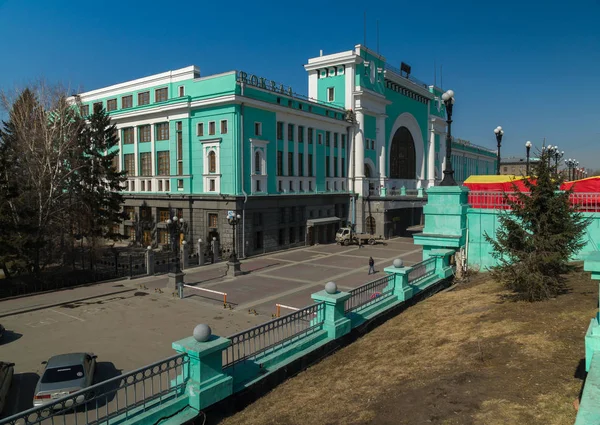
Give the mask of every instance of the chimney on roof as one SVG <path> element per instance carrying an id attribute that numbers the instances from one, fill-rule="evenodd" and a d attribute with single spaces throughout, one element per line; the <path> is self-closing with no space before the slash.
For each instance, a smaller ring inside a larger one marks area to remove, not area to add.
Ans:
<path id="1" fill-rule="evenodd" d="M 320 53 L 321 58 L 323 55 L 323 51 L 321 48 Z"/>

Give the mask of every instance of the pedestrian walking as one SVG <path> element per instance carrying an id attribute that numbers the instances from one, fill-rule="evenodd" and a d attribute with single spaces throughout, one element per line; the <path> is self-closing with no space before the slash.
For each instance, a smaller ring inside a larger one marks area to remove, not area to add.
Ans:
<path id="1" fill-rule="evenodd" d="M 369 270 L 368 274 L 375 274 L 374 261 L 374 260 L 371 256 L 369 259 Z"/>
<path id="2" fill-rule="evenodd" d="M 363 247 L 362 244 L 362 239 L 359 238 L 359 244 L 358 242 L 359 246 L 359 249 Z"/>

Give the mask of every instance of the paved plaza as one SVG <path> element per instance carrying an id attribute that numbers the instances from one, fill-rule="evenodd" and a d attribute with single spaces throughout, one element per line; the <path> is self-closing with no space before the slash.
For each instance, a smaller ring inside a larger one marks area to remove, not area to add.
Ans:
<path id="1" fill-rule="evenodd" d="M 322 289 L 326 282 L 335 281 L 341 290 L 349 290 L 383 275 L 382 269 L 401 257 L 408 266 L 421 260 L 421 248 L 414 245 L 411 238 L 396 238 L 374 246 L 355 246 L 321 245 L 279 252 L 242 261 L 243 275 L 233 279 L 226 276 L 226 262 L 186 270 L 185 284 L 226 293 L 231 308 L 224 309 L 222 295 L 185 287 L 183 300 L 165 288 L 168 279 L 165 275 L 110 282 L 10 300 L 0 301 L 0 321 L 8 331 L 5 341 L 0 344 L 0 360 L 16 363 L 10 405 L 15 404 L 19 410 L 31 407 L 34 386 L 43 367 L 40 363 L 55 354 L 83 351 L 98 354 L 98 380 L 103 380 L 157 361 L 173 354 L 171 342 L 191 335 L 194 325 L 208 323 L 216 334 L 226 336 L 270 320 L 275 312 L 277 303 L 299 308 L 312 304 L 311 294 Z M 376 275 L 368 275 L 368 259 L 371 255 L 375 261 Z"/>

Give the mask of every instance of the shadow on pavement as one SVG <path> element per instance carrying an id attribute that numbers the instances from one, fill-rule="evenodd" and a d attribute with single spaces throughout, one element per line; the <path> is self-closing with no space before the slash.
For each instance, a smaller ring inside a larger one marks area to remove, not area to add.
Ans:
<path id="1" fill-rule="evenodd" d="M 0 416 L 1 417 L 6 417 L 28 409 L 33 407 L 33 399 L 35 388 L 39 379 L 39 375 L 36 373 L 14 373 L 11 386 L 8 392 L 7 399 L 4 410 Z"/>
<path id="2" fill-rule="evenodd" d="M 20 333 L 9 330 L 5 330 L 3 337 L 0 340 L 0 346 L 8 344 L 17 340 L 24 336 Z"/>

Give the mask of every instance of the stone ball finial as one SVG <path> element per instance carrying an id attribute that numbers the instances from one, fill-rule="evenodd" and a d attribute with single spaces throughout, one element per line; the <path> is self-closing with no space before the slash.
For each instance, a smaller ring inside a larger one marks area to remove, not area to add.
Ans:
<path id="1" fill-rule="evenodd" d="M 200 237 L 198 240 L 198 243 L 202 243 L 202 239 Z"/>
<path id="2" fill-rule="evenodd" d="M 211 329 L 208 325 L 204 324 L 199 324 L 194 328 L 193 332 L 193 336 L 196 341 L 201 342 L 207 342 L 210 337 L 212 333 Z"/>
<path id="3" fill-rule="evenodd" d="M 403 266 L 403 260 L 399 258 L 398 258 L 393 261 L 393 266 L 396 268 L 402 268 Z"/>
<path id="4" fill-rule="evenodd" d="M 213 237 L 212 240 L 215 241 L 216 241 L 216 237 Z"/>
<path id="5" fill-rule="evenodd" d="M 335 294 L 337 291 L 337 286 L 335 282 L 329 281 L 325 286 L 325 291 L 329 294 Z"/>
<path id="6" fill-rule="evenodd" d="M 186 245 L 187 243 L 188 242 L 184 240 L 183 242 L 182 240 L 182 245 Z"/>
<path id="7" fill-rule="evenodd" d="M 147 250 L 149 251 L 153 249 L 152 248 L 151 246 L 147 246 Z"/>

